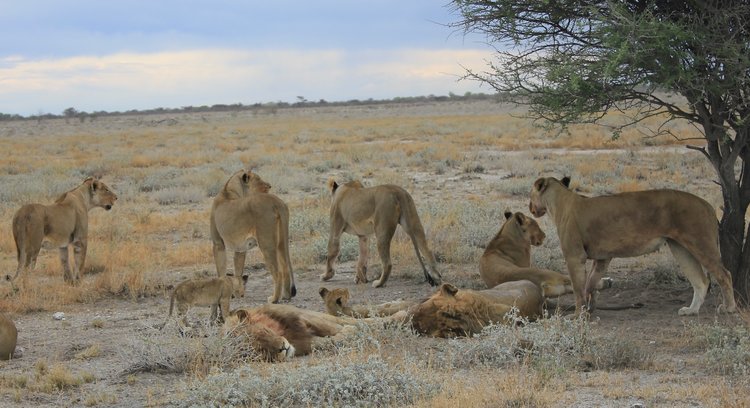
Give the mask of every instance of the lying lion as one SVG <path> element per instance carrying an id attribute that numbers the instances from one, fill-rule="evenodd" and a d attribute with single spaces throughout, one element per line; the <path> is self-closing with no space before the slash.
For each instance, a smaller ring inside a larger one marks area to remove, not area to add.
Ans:
<path id="1" fill-rule="evenodd" d="M 594 283 L 605 272 L 612 258 L 619 257 L 634 257 L 655 251 L 666 242 L 694 290 L 692 302 L 689 307 L 683 307 L 678 311 L 678 315 L 696 315 L 703 303 L 709 287 L 709 278 L 703 267 L 715 278 L 722 290 L 724 312 L 735 312 L 736 308 L 731 275 L 722 264 L 718 244 L 718 225 L 714 208 L 703 199 L 685 192 L 665 189 L 623 193 L 597 197 L 584 197 L 570 190 L 568 176 L 560 180 L 549 177 L 536 180 L 531 190 L 530 211 L 537 218 L 549 212 L 554 220 L 575 293 L 577 313 L 585 312 L 585 307 L 593 311 L 592 295 Z M 591 274 L 587 276 L 585 265 L 587 259 L 595 260 Z"/>
<path id="2" fill-rule="evenodd" d="M 176 303 L 178 313 L 182 318 L 183 324 L 187 325 L 187 313 L 191 306 L 211 306 L 210 322 L 222 321 L 230 310 L 230 299 L 236 297 L 244 297 L 248 275 L 241 276 L 225 275 L 224 277 L 216 278 L 190 279 L 182 282 L 176 286 L 170 298 L 169 316 L 172 316 L 173 310 Z"/>
<path id="3" fill-rule="evenodd" d="M 400 311 L 406 310 L 417 303 L 413 301 L 397 301 L 385 303 L 374 307 L 369 307 L 361 305 L 348 306 L 350 295 L 348 289 L 344 288 L 337 288 L 330 290 L 324 287 L 320 287 L 319 293 L 323 300 L 326 307 L 327 313 L 333 316 L 347 316 L 355 318 L 383 317 L 390 316 Z"/>
<path id="4" fill-rule="evenodd" d="M 459 289 L 450 284 L 443 283 L 432 296 L 420 302 L 399 302 L 398 305 L 388 304 L 374 307 L 375 310 L 382 310 L 384 316 L 390 316 L 390 320 L 398 322 L 411 322 L 412 327 L 421 334 L 436 337 L 446 337 L 468 336 L 478 333 L 485 327 L 494 323 L 510 323 L 509 314 L 513 308 L 517 308 L 517 316 L 533 320 L 543 315 L 544 298 L 539 286 L 527 280 L 502 283 L 490 289 L 480 291 Z M 347 306 L 349 295 L 347 289 L 343 288 L 332 291 L 321 291 L 329 314 L 339 315 L 343 314 L 355 317 L 364 317 L 366 308 L 361 308 L 361 315 Z"/>
<path id="5" fill-rule="evenodd" d="M 88 211 L 98 206 L 110 211 L 117 198 L 107 185 L 89 176 L 82 184 L 58 197 L 52 205 L 35 204 L 26 204 L 15 213 L 12 223 L 13 236 L 16 244 L 18 265 L 15 276 L 6 275 L 6 280 L 15 280 L 22 271 L 33 270 L 44 239 L 48 240 L 59 249 L 59 254 L 64 273 L 64 280 L 69 283 L 78 284 L 80 279 L 80 272 L 84 267 L 87 248 L 88 224 Z M 69 262 L 69 247 L 73 248 L 74 253 L 72 271 Z"/>
<path id="6" fill-rule="evenodd" d="M 291 305 L 277 304 L 269 304 L 254 308 L 242 308 L 231 311 L 223 327 L 224 336 L 239 336 L 266 361 L 282 361 L 286 359 L 311 353 L 314 343 L 321 338 L 334 336 L 342 332 L 346 326 L 351 326 L 356 323 L 352 320 L 331 316 L 323 313 L 302 309 Z"/>
<path id="7" fill-rule="evenodd" d="M 329 180 L 328 185 L 332 195 L 332 202 L 330 212 L 330 228 L 326 272 L 320 277 L 324 281 L 330 280 L 335 274 L 334 263 L 339 254 L 341 234 L 345 232 L 358 236 L 360 253 L 357 268 L 356 283 L 367 283 L 368 236 L 374 234 L 377 241 L 377 249 L 381 260 L 382 270 L 380 278 L 373 282 L 373 287 L 381 287 L 386 284 L 392 269 L 390 250 L 391 241 L 399 224 L 410 238 L 427 282 L 434 286 L 439 284 L 441 280 L 433 254 L 428 247 L 424 231 L 412 197 L 403 188 L 393 185 L 383 185 L 366 188 L 358 181 L 353 181 L 340 185 L 333 180 Z M 423 260 L 422 255 L 427 260 L 427 266 Z"/>
<path id="8" fill-rule="evenodd" d="M 531 245 L 540 246 L 546 237 L 536 221 L 519 212 L 513 213 L 506 210 L 505 215 L 506 220 L 500 230 L 487 246 L 479 262 L 479 269 L 481 277 L 489 289 L 504 282 L 520 280 L 528 280 L 533 282 L 541 288 L 544 297 L 554 297 L 573 292 L 573 287 L 569 277 L 558 272 L 546 269 L 542 269 L 531 266 Z M 611 279 L 604 278 L 597 281 L 596 289 L 611 287 Z"/>
<path id="9" fill-rule="evenodd" d="M 6 317 L 4 314 L 0 313 L 0 360 L 8 360 L 12 358 L 17 344 L 17 329 L 13 321 Z"/>
<path id="10" fill-rule="evenodd" d="M 234 270 L 236 275 L 242 275 L 247 251 L 257 244 L 272 277 L 274 285 L 273 294 L 268 298 L 268 302 L 275 303 L 282 299 L 290 299 L 296 295 L 296 287 L 289 252 L 289 211 L 287 205 L 278 197 L 268 192 L 271 186 L 251 171 L 241 170 L 232 175 L 214 200 L 210 215 L 210 231 L 213 244 L 213 253 L 218 275 L 223 277 L 226 272 L 226 250 L 234 253 Z"/>

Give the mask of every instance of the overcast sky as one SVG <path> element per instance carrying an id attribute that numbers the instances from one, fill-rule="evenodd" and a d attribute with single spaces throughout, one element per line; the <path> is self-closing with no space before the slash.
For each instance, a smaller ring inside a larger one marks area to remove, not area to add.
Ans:
<path id="1" fill-rule="evenodd" d="M 473 81 L 457 81 L 465 67 L 483 69 L 493 52 L 478 36 L 465 36 L 444 25 L 459 19 L 444 0 L 64 0 L 0 0 L 0 112 L 21 114 L 60 113 L 69 106 L 86 112 L 241 103 L 296 101 L 299 95 L 313 101 L 324 99 L 330 101 L 473 92 L 493 92 Z"/>

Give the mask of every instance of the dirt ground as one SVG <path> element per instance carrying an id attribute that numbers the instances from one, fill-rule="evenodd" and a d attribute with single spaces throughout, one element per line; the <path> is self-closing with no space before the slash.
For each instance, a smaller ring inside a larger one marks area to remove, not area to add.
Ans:
<path id="1" fill-rule="evenodd" d="M 24 349 L 22 358 L 0 363 L 4 375 L 34 373 L 39 360 L 68 362 L 79 370 L 93 374 L 95 380 L 71 392 L 25 394 L 19 403 L 12 394 L 0 395 L 0 406 L 80 406 L 95 395 L 109 396 L 110 400 L 104 406 L 132 406 L 161 405 L 170 400 L 170 388 L 185 378 L 184 374 L 140 373 L 132 377 L 124 372 L 130 365 L 120 350 L 132 346 L 134 336 L 141 332 L 154 330 L 165 321 L 169 306 L 167 293 L 161 297 L 151 297 L 134 300 L 112 298 L 87 305 L 64 308 L 65 320 L 55 320 L 50 312 L 22 314 L 16 321 L 19 332 L 19 346 Z M 704 381 L 703 372 L 693 370 L 687 361 L 696 357 L 690 349 L 682 351 L 674 346 L 680 343 L 685 324 L 698 322 L 709 324 L 717 319 L 731 323 L 738 317 L 716 315 L 714 311 L 719 302 L 718 289 L 712 290 L 699 317 L 677 317 L 677 310 L 690 302 L 692 290 L 687 282 L 664 284 L 649 282 L 644 271 L 629 271 L 627 265 L 614 265 L 611 276 L 616 280 L 614 287 L 599 295 L 600 305 L 634 303 L 643 303 L 643 308 L 619 311 L 596 311 L 592 323 L 594 333 L 620 333 L 636 341 L 657 357 L 655 364 L 662 367 L 661 373 L 650 375 L 670 377 L 670 373 L 679 375 L 682 381 Z M 291 303 L 299 307 L 324 311 L 318 292 L 320 286 L 349 288 L 355 302 L 375 304 L 397 299 L 417 299 L 430 295 L 434 290 L 424 282 L 402 277 L 395 268 L 386 288 L 375 289 L 368 285 L 354 285 L 355 263 L 349 262 L 339 266 L 336 276 L 330 282 L 320 283 L 318 276 L 322 269 L 305 271 L 296 275 L 298 294 Z M 233 307 L 258 305 L 264 303 L 271 285 L 270 276 L 265 270 L 250 268 L 251 276 L 245 298 L 233 300 Z M 575 389 L 577 406 L 601 406 L 622 407 L 645 402 L 635 399 L 608 400 L 597 387 Z M 80 360 L 75 355 L 95 345 L 100 349 L 99 357 Z M 192 310 L 191 321 L 207 317 L 207 310 Z M 571 304 L 572 298 L 568 295 L 560 299 L 560 303 Z M 633 375 L 633 381 L 642 381 L 645 374 Z M 648 406 L 662 406 L 656 397 Z M 457 273 L 449 268 L 443 274 Z M 584 377 L 589 373 L 575 373 Z M 415 351 L 421 347 L 415 343 Z"/>

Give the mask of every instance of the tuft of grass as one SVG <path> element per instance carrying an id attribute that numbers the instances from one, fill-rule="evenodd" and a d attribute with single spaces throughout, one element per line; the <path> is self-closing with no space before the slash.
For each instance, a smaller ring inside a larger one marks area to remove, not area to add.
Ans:
<path id="1" fill-rule="evenodd" d="M 688 330 L 692 333 L 695 342 L 706 350 L 703 359 L 710 371 L 719 374 L 740 377 L 747 377 L 750 373 L 750 330 L 745 326 L 741 325 L 728 327 L 715 323 L 711 325 L 704 325 L 696 324 L 689 326 Z"/>

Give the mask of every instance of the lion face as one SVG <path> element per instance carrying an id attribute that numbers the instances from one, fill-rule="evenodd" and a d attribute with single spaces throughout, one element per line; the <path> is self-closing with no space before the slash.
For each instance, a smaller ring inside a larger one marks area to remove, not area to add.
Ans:
<path id="1" fill-rule="evenodd" d="M 349 300 L 350 295 L 348 289 L 344 288 L 336 288 L 332 290 L 322 287 L 318 292 L 323 299 L 328 313 L 334 316 L 346 315 L 345 310 Z"/>
<path id="2" fill-rule="evenodd" d="M 243 309 L 238 309 L 229 313 L 229 315 L 226 319 L 223 328 L 223 332 L 225 336 L 241 336 L 248 340 L 248 345 L 266 361 L 282 361 L 294 357 L 296 351 L 294 346 L 282 335 L 283 329 L 279 323 L 263 313 L 251 313 Z"/>
<path id="3" fill-rule="evenodd" d="M 520 227 L 522 231 L 525 240 L 532 245 L 536 246 L 540 246 L 543 242 L 546 236 L 544 232 L 541 229 L 538 223 L 534 219 L 527 217 L 518 211 L 514 216 Z"/>
<path id="4" fill-rule="evenodd" d="M 540 178 L 535 181 L 531 190 L 530 197 L 529 210 L 533 216 L 538 218 L 544 216 L 546 213 L 546 207 L 541 199 L 542 194 L 548 185 L 549 182 L 548 179 Z"/>
<path id="5" fill-rule="evenodd" d="M 470 296 L 461 296 L 458 289 L 453 285 L 445 283 L 432 296 L 418 305 L 410 309 L 413 327 L 419 333 L 435 337 L 448 338 L 466 336 L 481 331 L 486 319 L 481 317 L 486 314 L 483 303 L 483 299 Z"/>
<path id="6" fill-rule="evenodd" d="M 100 181 L 89 177 L 85 182 L 89 187 L 89 190 L 92 196 L 92 202 L 94 206 L 102 207 L 107 210 L 111 209 L 117 199 L 117 195 L 106 185 Z"/>

